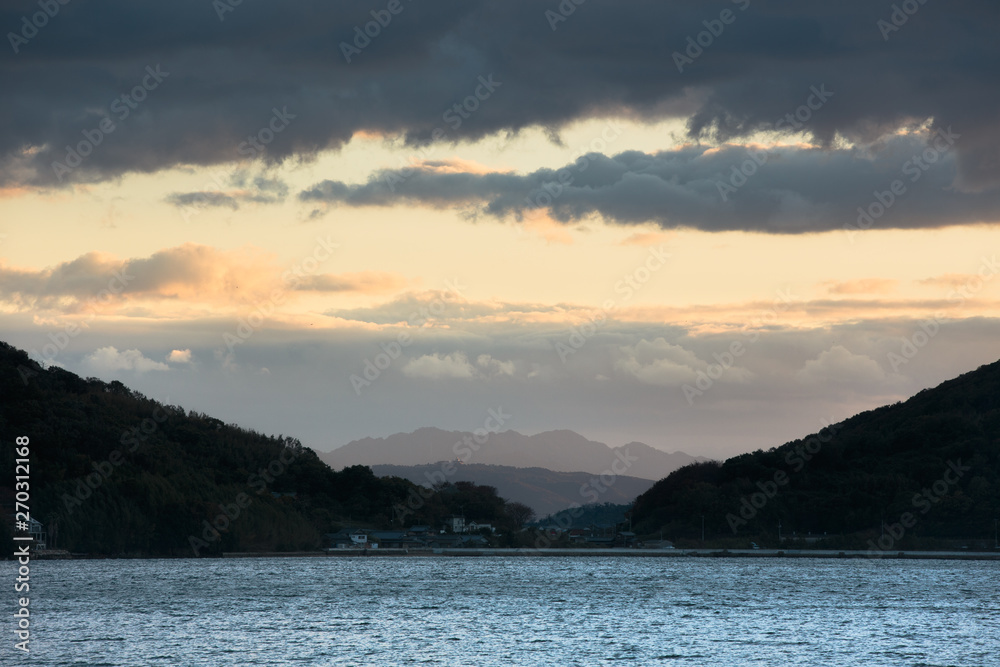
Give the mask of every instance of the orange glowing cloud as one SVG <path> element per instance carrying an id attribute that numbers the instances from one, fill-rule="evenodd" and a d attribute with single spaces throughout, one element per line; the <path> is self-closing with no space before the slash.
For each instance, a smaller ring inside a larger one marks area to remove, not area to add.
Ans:
<path id="1" fill-rule="evenodd" d="M 535 234 L 551 244 L 573 245 L 574 239 L 567 226 L 552 218 L 545 209 L 532 209 L 525 212 L 522 224 L 525 231 Z"/>
<path id="2" fill-rule="evenodd" d="M 619 242 L 619 245 L 626 246 L 636 246 L 647 247 L 661 245 L 666 243 L 676 234 L 672 232 L 635 232 Z"/>
<path id="3" fill-rule="evenodd" d="M 822 284 L 826 287 L 826 291 L 831 294 L 845 294 L 849 295 L 860 294 L 885 294 L 894 291 L 898 285 L 898 280 L 872 278 L 870 279 L 865 279 L 846 281 L 829 281 Z"/>
<path id="4" fill-rule="evenodd" d="M 173 303 L 173 315 L 195 316 L 227 307 L 240 308 L 280 294 L 282 303 L 295 292 L 346 293 L 382 293 L 403 288 L 408 282 L 398 275 L 378 272 L 339 274 L 322 273 L 322 263 L 317 260 L 284 267 L 270 254 L 251 247 L 225 252 L 209 246 L 188 243 L 159 251 L 146 258 L 121 259 L 104 253 L 90 252 L 74 260 L 43 269 L 14 268 L 0 265 L 0 301 L 23 310 L 48 310 L 68 314 L 84 311 L 145 316 L 161 316 L 165 302 Z"/>
<path id="5" fill-rule="evenodd" d="M 408 281 L 404 278 L 395 274 L 383 272 L 356 272 L 358 273 L 326 274 L 308 276 L 299 281 L 294 288 L 299 291 L 330 292 L 350 292 L 366 294 L 384 293 L 397 291 L 407 286 Z"/>
<path id="6" fill-rule="evenodd" d="M 456 157 L 438 160 L 414 160 L 414 167 L 429 172 L 439 174 L 465 174 L 484 175 L 494 173 L 511 173 L 513 169 L 498 169 L 471 160 L 461 159 Z"/>

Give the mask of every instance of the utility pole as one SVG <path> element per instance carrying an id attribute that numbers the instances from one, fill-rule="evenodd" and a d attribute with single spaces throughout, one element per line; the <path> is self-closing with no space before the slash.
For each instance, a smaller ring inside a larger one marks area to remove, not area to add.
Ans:
<path id="1" fill-rule="evenodd" d="M 705 539 L 705 526 L 704 519 L 705 519 L 704 515 L 701 515 L 702 527 L 702 531 L 701 542 L 704 543 Z"/>
<path id="2" fill-rule="evenodd" d="M 781 522 L 779 518 L 778 528 L 779 532 L 779 546 L 782 541 L 781 528 L 782 530 Z"/>

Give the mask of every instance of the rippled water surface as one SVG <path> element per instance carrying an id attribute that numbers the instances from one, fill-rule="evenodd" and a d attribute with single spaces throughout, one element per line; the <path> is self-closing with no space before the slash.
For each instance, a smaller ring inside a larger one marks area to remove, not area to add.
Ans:
<path id="1" fill-rule="evenodd" d="M 1000 666 L 1000 562 L 770 560 L 664 558 L 437 558 L 366 558 L 33 562 L 31 574 L 32 648 L 30 664 L 51 665 L 585 665 L 952 666 Z M 11 656 L 12 633 L 7 633 L 2 655 Z M 14 579 L 9 561 L 1 568 L 7 581 Z"/>

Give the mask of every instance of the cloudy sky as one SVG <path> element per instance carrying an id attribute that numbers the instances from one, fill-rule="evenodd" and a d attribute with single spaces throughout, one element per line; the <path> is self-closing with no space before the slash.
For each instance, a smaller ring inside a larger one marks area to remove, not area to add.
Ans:
<path id="1" fill-rule="evenodd" d="M 318 449 L 425 426 L 472 431 L 498 407 L 512 416 L 505 426 L 528 433 L 564 427 L 617 446 L 636 439 L 664 449 L 718 457 L 775 445 L 860 411 L 895 401 L 1000 357 L 1000 158 L 999 5 L 968 0 L 946 3 L 788 0 L 532 0 L 198 1 L 98 3 L 10 0 L 0 10 L 5 42 L 0 68 L 0 332 L 39 361 L 135 387 L 148 395 L 270 433 L 292 434 Z"/>

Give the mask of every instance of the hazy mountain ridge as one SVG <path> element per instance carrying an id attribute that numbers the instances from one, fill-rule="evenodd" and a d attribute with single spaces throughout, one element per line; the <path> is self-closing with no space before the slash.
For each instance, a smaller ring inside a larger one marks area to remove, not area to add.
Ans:
<path id="1" fill-rule="evenodd" d="M 679 452 L 668 453 L 638 442 L 614 448 L 568 430 L 549 431 L 530 436 L 511 430 L 490 434 L 483 444 L 477 444 L 472 433 L 444 430 L 427 427 L 408 433 L 399 433 L 383 438 L 366 438 L 354 441 L 331 452 L 318 452 L 320 458 L 335 469 L 353 465 L 382 466 L 421 466 L 449 460 L 460 460 L 467 465 L 472 464 L 507 466 L 519 468 L 542 468 L 555 472 L 598 474 L 610 470 L 615 461 L 620 461 L 616 473 L 655 481 L 686 465 L 708 459 Z M 622 471 L 623 461 L 628 461 L 628 468 Z"/>
<path id="2" fill-rule="evenodd" d="M 379 465 L 372 466 L 373 472 L 379 477 L 396 476 L 424 486 L 441 481 L 444 475 L 450 482 L 469 481 L 477 484 L 496 487 L 500 496 L 508 500 L 524 503 L 534 509 L 539 518 L 565 509 L 571 506 L 597 502 L 606 503 L 627 504 L 654 485 L 653 481 L 632 476 L 616 475 L 611 484 L 601 484 L 594 474 L 582 472 L 559 472 L 537 467 L 527 468 L 482 464 L 462 464 L 455 466 L 453 474 L 445 476 L 442 470 L 443 461 L 439 463 L 415 466 Z"/>

